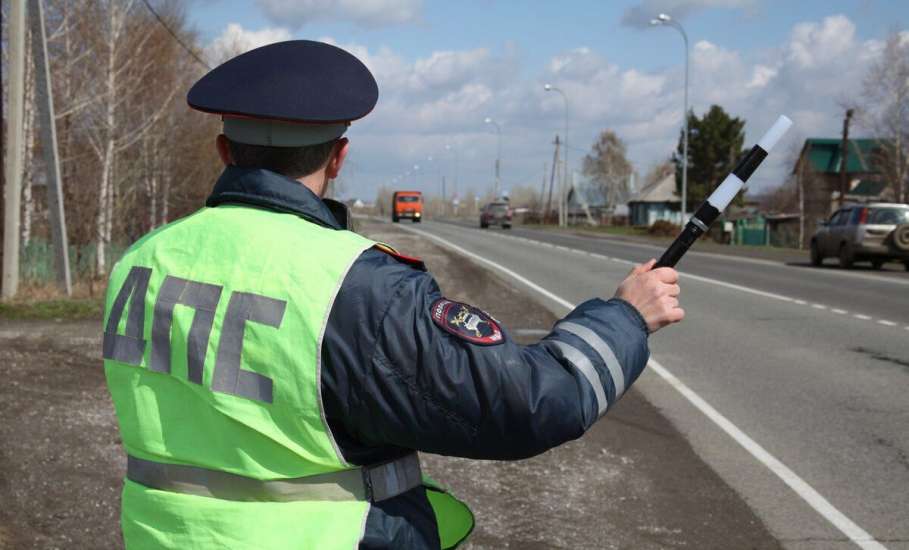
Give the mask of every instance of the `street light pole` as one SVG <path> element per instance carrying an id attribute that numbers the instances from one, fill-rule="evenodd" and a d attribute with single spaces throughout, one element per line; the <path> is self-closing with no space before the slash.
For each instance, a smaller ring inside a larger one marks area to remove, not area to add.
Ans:
<path id="1" fill-rule="evenodd" d="M 495 167 L 494 200 L 498 198 L 500 185 L 500 170 L 501 148 L 501 127 L 496 121 L 489 117 L 486 117 L 485 123 L 494 125 L 497 131 L 497 153 Z"/>
<path id="2" fill-rule="evenodd" d="M 679 31 L 683 38 L 685 49 L 685 72 L 684 95 L 684 111 L 683 116 L 684 120 L 683 133 L 683 156 L 682 167 L 683 169 L 681 217 L 680 223 L 684 223 L 687 218 L 687 178 L 688 156 L 688 136 L 689 132 L 688 123 L 688 99 L 689 77 L 689 47 L 687 34 L 681 24 L 674 20 L 668 14 L 662 13 L 656 18 L 651 20 L 651 26 L 667 25 L 672 27 Z"/>
<path id="3" fill-rule="evenodd" d="M 565 111 L 565 128 L 562 142 L 563 156 L 563 173 L 562 184 L 560 185 L 559 202 L 559 225 L 563 226 L 567 225 L 567 206 L 565 203 L 565 186 L 569 184 L 568 179 L 569 170 L 568 151 L 567 141 L 569 128 L 569 102 L 567 96 L 564 91 L 547 83 L 543 86 L 546 91 L 554 91 L 559 93 L 562 97 L 564 101 Z"/>

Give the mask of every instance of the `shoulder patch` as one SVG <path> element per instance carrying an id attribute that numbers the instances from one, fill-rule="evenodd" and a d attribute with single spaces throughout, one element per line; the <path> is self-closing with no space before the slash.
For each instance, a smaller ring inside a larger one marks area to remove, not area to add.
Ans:
<path id="1" fill-rule="evenodd" d="M 432 303 L 431 310 L 432 319 L 442 329 L 459 338 L 478 345 L 496 345 L 504 342 L 504 336 L 498 322 L 486 313 L 476 307 L 442 298 Z"/>
<path id="2" fill-rule="evenodd" d="M 389 246 L 381 243 L 377 243 L 373 247 L 394 258 L 400 262 L 410 266 L 421 271 L 427 271 L 425 264 L 421 259 L 404 255 L 399 253 Z"/>

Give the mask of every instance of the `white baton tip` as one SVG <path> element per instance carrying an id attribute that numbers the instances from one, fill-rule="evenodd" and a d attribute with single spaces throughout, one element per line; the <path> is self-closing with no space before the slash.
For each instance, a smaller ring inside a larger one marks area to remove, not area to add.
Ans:
<path id="1" fill-rule="evenodd" d="M 763 136 L 757 144 L 765 151 L 769 153 L 779 140 L 789 129 L 793 123 L 789 118 L 784 115 L 781 115 L 774 124 Z"/>

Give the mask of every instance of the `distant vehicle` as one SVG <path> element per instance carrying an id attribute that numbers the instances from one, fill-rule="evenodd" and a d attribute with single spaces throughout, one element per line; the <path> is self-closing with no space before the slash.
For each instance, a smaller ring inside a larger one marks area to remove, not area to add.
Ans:
<path id="1" fill-rule="evenodd" d="M 393 193 L 392 204 L 392 221 L 396 223 L 403 218 L 409 218 L 415 223 L 421 222 L 423 213 L 422 210 L 423 203 L 421 191 L 398 191 Z"/>
<path id="2" fill-rule="evenodd" d="M 812 265 L 819 266 L 826 257 L 837 257 L 841 267 L 848 269 L 857 261 L 869 261 L 875 269 L 879 269 L 887 261 L 901 261 L 909 272 L 909 204 L 889 203 L 872 203 L 865 205 L 856 205 L 844 207 L 836 211 L 829 220 L 821 223 L 810 243 Z"/>
<path id="3" fill-rule="evenodd" d="M 512 221 L 512 210 L 507 202 L 492 202 L 484 206 L 480 214 L 480 227 L 485 229 L 492 225 L 500 225 L 505 229 L 510 229 Z"/>

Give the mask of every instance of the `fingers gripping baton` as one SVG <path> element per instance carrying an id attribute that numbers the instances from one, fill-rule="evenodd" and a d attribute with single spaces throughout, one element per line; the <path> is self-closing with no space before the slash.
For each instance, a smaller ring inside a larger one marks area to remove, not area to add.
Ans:
<path id="1" fill-rule="evenodd" d="M 708 230 L 710 226 L 741 189 L 778 141 L 792 125 L 792 121 L 785 116 L 780 116 L 774 124 L 705 201 L 700 206 L 689 220 L 681 233 L 662 255 L 655 267 L 674 267 L 694 242 Z"/>

